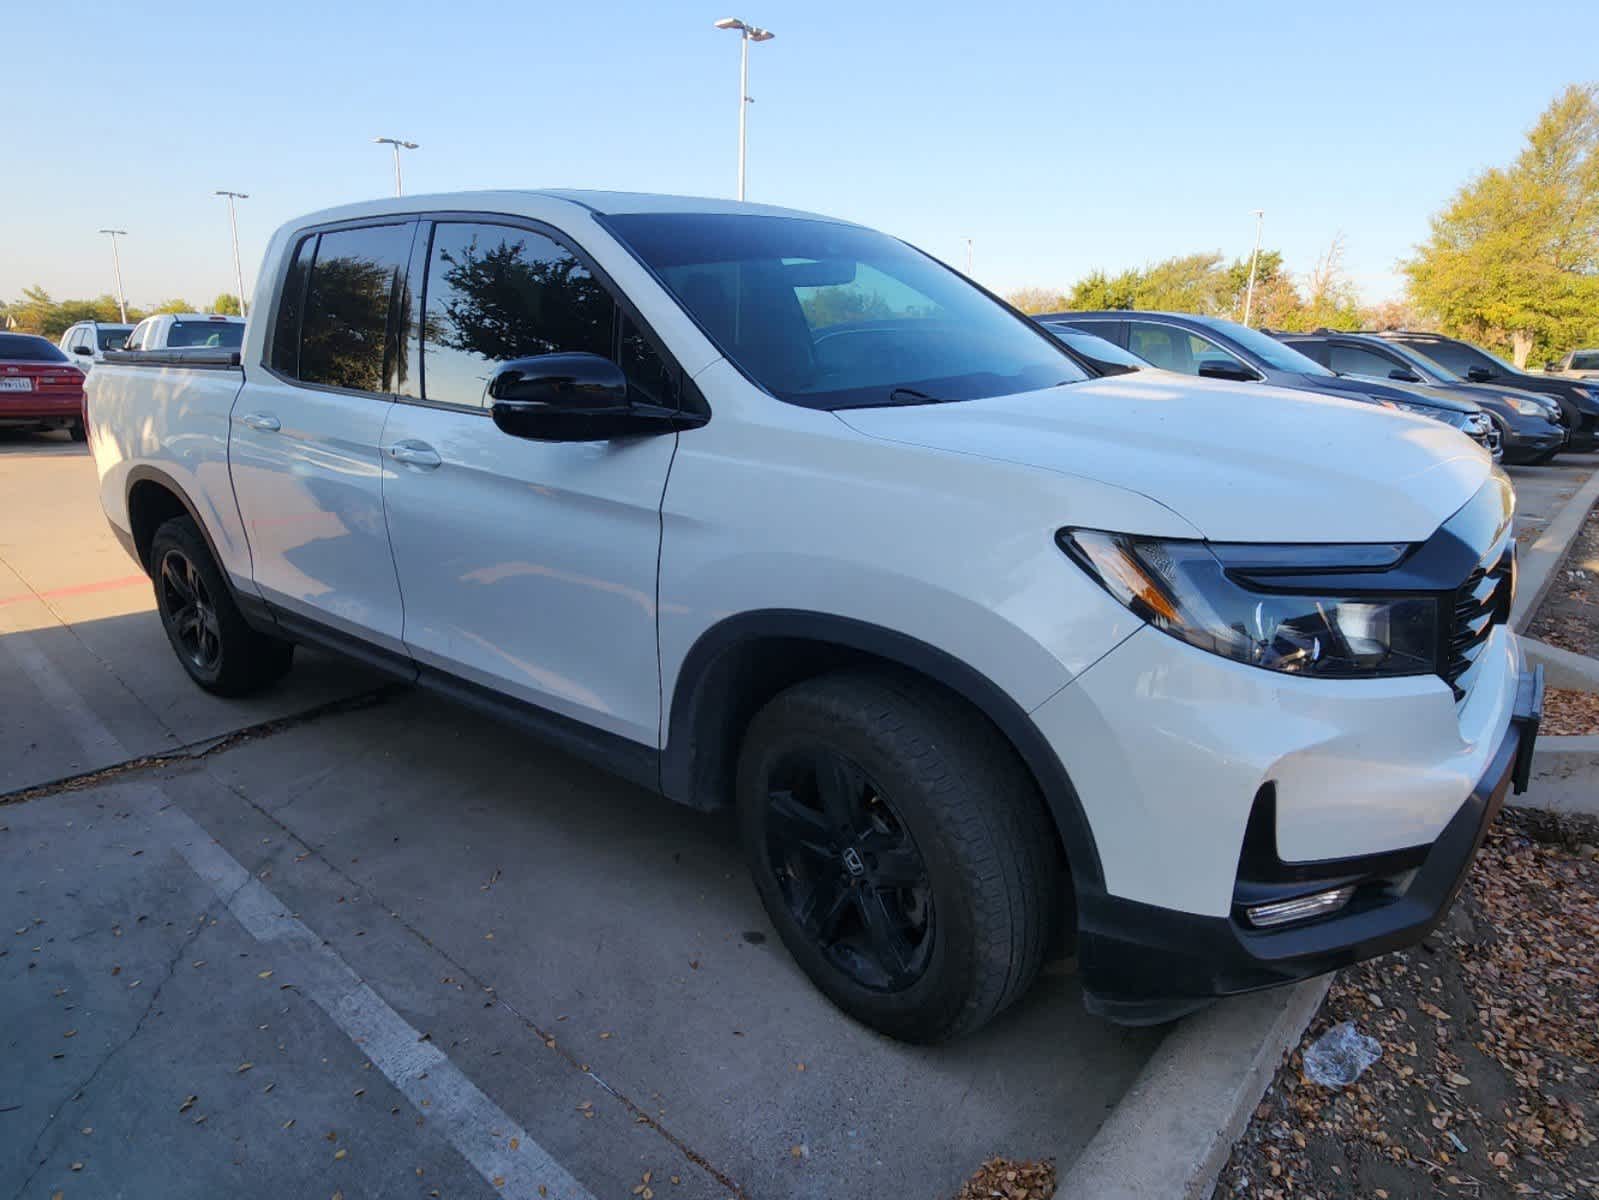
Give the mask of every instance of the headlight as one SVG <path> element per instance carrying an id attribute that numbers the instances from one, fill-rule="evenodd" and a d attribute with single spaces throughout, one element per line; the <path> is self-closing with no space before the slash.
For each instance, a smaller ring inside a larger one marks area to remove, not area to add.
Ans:
<path id="1" fill-rule="evenodd" d="M 1384 398 L 1380 401 L 1387 407 L 1441 421 L 1453 425 L 1460 415 L 1450 411 L 1428 406 Z"/>
<path id="2" fill-rule="evenodd" d="M 1529 399 L 1513 398 L 1508 398 L 1517 413 L 1526 416 L 1548 416 L 1548 408 Z"/>
<path id="3" fill-rule="evenodd" d="M 1177 540 L 1158 540 L 1092 530 L 1061 530 L 1059 544 L 1122 604 L 1162 632 L 1210 652 L 1256 667 L 1315 677 L 1359 677 L 1427 674 L 1435 671 L 1439 635 L 1437 599 L 1417 596 L 1336 596 L 1261 590 L 1233 578 L 1241 570 L 1272 573 L 1274 585 L 1292 589 L 1292 571 L 1309 572 L 1390 566 L 1404 554 L 1404 545 L 1323 547 L 1226 545 Z"/>

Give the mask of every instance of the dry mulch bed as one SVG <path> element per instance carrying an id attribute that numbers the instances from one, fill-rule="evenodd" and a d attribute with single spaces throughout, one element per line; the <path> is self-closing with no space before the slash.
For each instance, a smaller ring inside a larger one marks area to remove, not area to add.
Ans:
<path id="1" fill-rule="evenodd" d="M 1496 823 L 1448 920 L 1421 945 L 1341 972 L 1315 1021 L 1277 1076 L 1221 1176 L 1212 1198 L 1355 1197 L 1400 1200 L 1427 1195 L 1492 1199 L 1599 1197 L 1599 850 L 1599 823 L 1593 819 L 1508 808 Z M 1328 1028 L 1347 1019 L 1383 1045 L 1382 1057 L 1351 1086 L 1338 1090 L 1317 1086 L 1302 1074 L 1302 1051 Z"/>
<path id="2" fill-rule="evenodd" d="M 1540 734 L 1561 735 L 1576 735 L 1599 734 L 1599 693 L 1587 692 L 1556 688 L 1546 688 L 1544 716 L 1540 729 Z"/>
<path id="3" fill-rule="evenodd" d="M 1599 657 L 1599 506 L 1590 512 L 1538 611 L 1526 631 L 1528 635 L 1572 652 Z"/>

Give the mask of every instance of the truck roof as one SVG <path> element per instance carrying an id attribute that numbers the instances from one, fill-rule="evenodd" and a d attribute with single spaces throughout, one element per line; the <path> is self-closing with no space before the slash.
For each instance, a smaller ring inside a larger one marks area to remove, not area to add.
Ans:
<path id="1" fill-rule="evenodd" d="M 241 316 L 211 313 L 186 312 L 182 313 L 160 314 L 172 317 L 175 322 L 218 322 L 243 323 L 245 319 Z"/>
<path id="2" fill-rule="evenodd" d="M 713 198 L 646 193 L 573 189 L 498 189 L 398 196 L 344 205 L 309 213 L 289 223 L 295 227 L 363 217 L 451 209 L 494 211 L 515 209 L 532 201 L 552 199 L 567 202 L 597 214 L 612 215 L 643 213 L 702 213 L 783 216 L 850 224 L 833 217 L 783 207 Z"/>

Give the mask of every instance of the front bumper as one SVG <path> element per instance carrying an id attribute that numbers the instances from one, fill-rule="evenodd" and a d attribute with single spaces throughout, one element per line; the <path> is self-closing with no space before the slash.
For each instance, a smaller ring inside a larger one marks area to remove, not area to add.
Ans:
<path id="1" fill-rule="evenodd" d="M 1525 791 L 1542 711 L 1544 678 L 1540 669 L 1519 673 L 1510 721 L 1471 792 L 1431 844 L 1347 858 L 1275 864 L 1276 879 L 1262 880 L 1261 847 L 1246 833 L 1232 916 L 1220 917 L 1181 912 L 1102 893 L 1079 896 L 1079 958 L 1088 1009 L 1127 1025 L 1159 1023 L 1201 1008 L 1213 998 L 1295 982 L 1417 942 L 1438 924 L 1461 888 L 1469 865 L 1508 792 Z M 1355 897 L 1337 914 L 1272 931 L 1251 928 L 1242 917 L 1242 903 L 1308 894 L 1344 885 L 1356 886 Z M 1273 804 L 1269 793 L 1256 797 L 1256 807 Z"/>

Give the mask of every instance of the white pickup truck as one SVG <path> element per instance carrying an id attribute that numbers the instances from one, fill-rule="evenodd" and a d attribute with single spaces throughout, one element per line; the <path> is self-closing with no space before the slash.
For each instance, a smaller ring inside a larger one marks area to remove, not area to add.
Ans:
<path id="1" fill-rule="evenodd" d="M 284 226 L 271 241 L 241 349 L 113 356 L 88 379 L 90 435 L 110 524 L 154 581 L 159 613 L 182 664 L 200 686 L 231 696 L 269 685 L 288 669 L 296 641 L 333 647 L 516 721 L 636 782 L 690 806 L 736 805 L 754 884 L 781 938 L 816 985 L 852 1016 L 898 1038 L 929 1042 L 978 1028 L 1026 990 L 1050 946 L 1075 942 L 1088 1006 L 1120 1022 L 1164 1021 L 1222 995 L 1297 980 L 1418 939 L 1441 918 L 1504 795 L 1524 786 L 1543 693 L 1506 622 L 1516 575 L 1511 488 L 1483 450 L 1446 425 L 1332 397 L 1147 373 L 1092 380 L 1048 334 L 946 266 L 893 238 L 850 223 L 770 207 L 625 193 L 503 192 L 397 198 L 321 212 Z"/>

